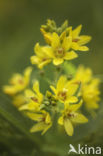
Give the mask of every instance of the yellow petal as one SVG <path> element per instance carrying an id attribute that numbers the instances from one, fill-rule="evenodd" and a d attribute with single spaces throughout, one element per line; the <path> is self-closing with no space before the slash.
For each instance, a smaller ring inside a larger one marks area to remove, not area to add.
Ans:
<path id="1" fill-rule="evenodd" d="M 46 30 L 45 32 L 44 28 L 42 28 L 42 24 L 40 30 L 43 35 L 46 34 Z"/>
<path id="2" fill-rule="evenodd" d="M 72 81 L 68 81 L 66 85 L 66 87 L 68 90 L 68 96 L 71 96 L 75 94 L 79 86 L 79 84 L 75 82 L 73 83 Z"/>
<path id="3" fill-rule="evenodd" d="M 28 106 L 28 110 L 37 111 L 41 110 L 40 109 L 40 106 L 39 108 L 40 104 L 38 103 L 33 101 L 29 103 Z"/>
<path id="4" fill-rule="evenodd" d="M 42 49 L 44 54 L 43 58 L 46 59 L 44 58 L 49 59 L 54 57 L 53 49 L 49 46 L 43 46 Z"/>
<path id="5" fill-rule="evenodd" d="M 88 110 L 91 109 L 98 109 L 99 108 L 99 104 L 97 103 L 95 102 L 97 101 L 93 102 L 93 101 L 90 103 L 86 102 L 85 104 Z"/>
<path id="6" fill-rule="evenodd" d="M 57 92 L 58 92 L 62 91 L 65 86 L 65 84 L 67 80 L 68 79 L 64 76 L 61 76 L 58 81 L 57 84 Z"/>
<path id="7" fill-rule="evenodd" d="M 42 61 L 42 62 L 38 64 L 38 68 L 42 69 L 44 66 L 51 62 L 51 59 L 46 59 L 48 60 Z"/>
<path id="8" fill-rule="evenodd" d="M 20 86 L 19 80 L 22 81 L 24 81 L 24 79 L 22 75 L 18 73 L 15 73 L 15 75 L 14 73 L 12 77 L 9 81 L 9 83 L 13 85 L 18 85 L 19 84 Z"/>
<path id="9" fill-rule="evenodd" d="M 39 87 L 39 82 L 37 81 L 35 81 L 33 85 L 33 89 L 36 93 L 40 92 Z"/>
<path id="10" fill-rule="evenodd" d="M 29 108 L 28 109 L 28 104 L 24 104 L 26 105 L 23 105 L 19 107 L 19 111 L 28 110 Z"/>
<path id="11" fill-rule="evenodd" d="M 38 64 L 40 60 L 37 56 L 31 56 L 30 59 L 31 63 L 34 64 Z"/>
<path id="12" fill-rule="evenodd" d="M 36 43 L 35 47 L 34 48 L 35 53 L 38 57 L 42 57 L 43 56 L 42 49 L 42 47 L 38 44 L 40 43 Z"/>
<path id="13" fill-rule="evenodd" d="M 79 47 L 78 43 L 74 42 L 72 42 L 71 47 L 73 50 L 79 50 L 80 46 Z"/>
<path id="14" fill-rule="evenodd" d="M 41 121 L 43 117 L 43 114 L 31 113 L 27 112 L 29 113 L 26 113 L 29 118 L 35 121 Z"/>
<path id="15" fill-rule="evenodd" d="M 51 44 L 52 38 L 52 34 L 50 33 L 45 33 L 44 36 L 45 41 L 49 44 Z"/>
<path id="16" fill-rule="evenodd" d="M 70 37 L 65 37 L 62 44 L 62 48 L 66 51 L 70 49 L 72 41 L 72 38 Z"/>
<path id="17" fill-rule="evenodd" d="M 52 123 L 48 124 L 47 124 L 44 129 L 42 133 L 43 136 L 45 132 L 46 134 L 46 132 L 52 125 Z"/>
<path id="18" fill-rule="evenodd" d="M 64 58 L 57 58 L 53 59 L 53 64 L 56 65 L 62 64 L 64 60 L 62 59 Z"/>
<path id="19" fill-rule="evenodd" d="M 52 86 L 50 86 L 50 87 L 54 93 L 54 94 L 58 94 L 57 93 L 56 89 Z"/>
<path id="20" fill-rule="evenodd" d="M 18 94 L 20 95 L 16 95 L 13 97 L 13 101 L 12 101 L 14 105 L 18 108 L 22 105 L 25 104 L 26 99 L 25 98 L 22 94 Z"/>
<path id="21" fill-rule="evenodd" d="M 75 78 L 80 81 L 84 83 L 85 83 L 89 82 L 92 78 L 92 73 L 91 69 L 87 68 L 84 68 L 82 65 L 80 66 L 79 67 L 77 70 Z"/>
<path id="22" fill-rule="evenodd" d="M 3 92 L 7 94 L 12 96 L 18 92 L 18 90 L 16 90 L 16 88 L 12 86 L 3 86 Z"/>
<path id="23" fill-rule="evenodd" d="M 84 115 L 77 113 L 73 114 L 76 116 L 72 118 L 71 117 L 72 122 L 79 123 L 84 123 L 88 122 L 88 120 Z"/>
<path id="24" fill-rule="evenodd" d="M 44 122 L 40 122 L 36 124 L 30 129 L 31 134 L 32 133 L 35 132 L 42 131 L 45 127 L 46 126 Z"/>
<path id="25" fill-rule="evenodd" d="M 66 132 L 69 136 L 72 136 L 73 134 L 73 130 L 74 132 L 73 127 L 71 121 L 69 119 L 65 119 L 64 121 L 64 125 Z"/>
<path id="26" fill-rule="evenodd" d="M 80 39 L 78 42 L 79 45 L 83 45 L 87 43 L 91 40 L 91 36 L 82 35 L 81 34 Z"/>
<path id="27" fill-rule="evenodd" d="M 60 40 L 63 41 L 66 36 L 66 31 L 63 31 L 60 36 Z"/>
<path id="28" fill-rule="evenodd" d="M 71 37 L 72 37 L 72 27 L 71 26 L 66 29 L 66 33 Z"/>
<path id="29" fill-rule="evenodd" d="M 90 49 L 86 46 L 80 46 L 78 49 L 78 50 L 83 51 L 88 51 Z"/>
<path id="30" fill-rule="evenodd" d="M 74 112 L 78 110 L 81 106 L 83 102 L 83 100 L 82 100 L 77 104 L 73 104 L 69 106 L 69 109 Z"/>
<path id="31" fill-rule="evenodd" d="M 35 111 L 39 110 L 39 104 L 33 101 L 34 102 L 27 103 L 29 104 L 22 105 L 19 109 L 20 111 L 24 110 L 28 110 Z"/>
<path id="32" fill-rule="evenodd" d="M 35 54 L 36 52 L 37 58 L 39 58 L 41 60 L 45 60 L 50 58 L 51 56 L 52 58 L 53 53 L 52 48 L 49 46 L 40 46 L 39 43 L 37 43 L 34 48 L 35 50 Z M 33 58 L 30 59 L 33 60 Z M 35 58 L 34 57 L 34 59 L 35 59 Z"/>
<path id="33" fill-rule="evenodd" d="M 73 39 L 79 36 L 80 33 L 82 28 L 82 25 L 77 26 L 75 29 L 74 29 L 72 33 L 73 37 Z"/>
<path id="34" fill-rule="evenodd" d="M 68 97 L 66 101 L 66 102 L 71 103 L 76 103 L 78 100 L 78 98 L 74 96 L 70 96 L 72 97 Z"/>
<path id="35" fill-rule="evenodd" d="M 58 124 L 63 125 L 64 121 L 64 119 L 62 115 L 60 118 L 59 116 L 58 123 Z"/>
<path id="36" fill-rule="evenodd" d="M 53 48 L 54 49 L 55 49 L 60 46 L 60 39 L 57 33 L 54 32 L 52 36 L 52 41 L 51 45 Z"/>
<path id="37" fill-rule="evenodd" d="M 27 67 L 24 71 L 24 75 L 25 77 L 29 77 L 32 71 L 32 67 Z"/>
<path id="38" fill-rule="evenodd" d="M 93 83 L 91 84 L 95 87 L 99 87 L 98 86 L 100 83 L 100 79 L 98 78 L 94 78 L 91 83 Z"/>
<path id="39" fill-rule="evenodd" d="M 28 98 L 34 97 L 36 95 L 33 93 L 34 92 L 29 89 L 26 89 L 25 92 L 25 96 Z"/>
<path id="40" fill-rule="evenodd" d="M 33 86 L 33 90 L 36 92 L 39 102 L 40 103 L 41 103 L 43 99 L 43 96 L 40 92 L 39 87 L 39 83 L 40 82 L 36 81 Z"/>
<path id="41" fill-rule="evenodd" d="M 73 42 L 72 41 L 71 47 L 72 49 L 77 50 L 84 51 L 88 51 L 90 49 L 86 46 L 82 46 L 77 43 Z"/>
<path id="42" fill-rule="evenodd" d="M 64 58 L 66 60 L 70 60 L 75 58 L 79 56 L 73 51 L 69 51 L 71 52 L 67 52 Z"/>

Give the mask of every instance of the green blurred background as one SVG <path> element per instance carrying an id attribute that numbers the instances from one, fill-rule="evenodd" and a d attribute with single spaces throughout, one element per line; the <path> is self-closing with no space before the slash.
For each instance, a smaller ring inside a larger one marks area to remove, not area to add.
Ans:
<path id="1" fill-rule="evenodd" d="M 67 19 L 70 25 L 74 28 L 80 24 L 84 25 L 83 26 L 82 34 L 88 35 L 92 35 L 92 40 L 89 44 L 90 52 L 78 52 L 79 56 L 78 59 L 71 61 L 77 65 L 83 64 L 92 68 L 94 73 L 98 75 L 102 78 L 103 70 L 102 71 L 103 65 L 103 0 L 0 0 L 0 88 L 1 86 L 8 83 L 8 80 L 14 72 L 22 72 L 27 65 L 30 65 L 30 56 L 33 55 L 33 48 L 36 42 L 40 42 L 41 44 L 45 44 L 42 36 L 40 32 L 40 25 L 45 23 L 48 18 L 55 20 L 58 26 L 59 26 Z M 35 150 L 30 155 L 30 151 L 35 145 L 25 139 L 25 137 L 21 139 L 22 135 L 14 137 L 16 141 L 12 138 L 10 138 L 11 142 L 11 147 L 15 149 L 14 151 L 13 155 L 16 155 L 18 149 L 21 148 L 23 153 L 19 153 L 18 156 L 34 156 Z M 58 148 L 60 153 L 60 149 L 61 147 L 61 155 L 63 156 L 62 151 L 65 149 L 67 153 L 69 140 L 72 142 L 72 138 L 68 138 L 63 132 L 63 136 L 60 136 L 60 134 L 53 133 L 53 136 L 47 134 L 46 138 L 48 141 L 52 140 L 53 145 L 55 139 L 55 144 L 59 144 L 50 151 L 55 150 Z M 87 135 L 86 139 L 87 143 L 94 141 L 92 138 L 95 137 L 96 142 L 92 143 L 96 145 L 98 144 L 102 144 L 101 135 L 102 134 L 101 127 L 101 122 L 103 125 L 103 121 L 98 122 L 103 116 L 100 115 L 97 119 L 92 122 L 92 126 L 90 123 L 89 125 L 92 132 L 95 127 L 99 132 L 99 129 L 101 133 L 97 132 L 97 136 L 94 135 L 94 131 L 90 137 Z M 29 139 L 36 140 L 35 135 L 31 136 L 26 130 L 19 126 L 24 123 L 17 111 L 15 116 L 16 109 L 14 112 L 15 120 L 11 118 L 12 124 L 16 122 L 17 126 L 23 132 L 27 135 Z M 5 151 L 9 152 L 8 147 L 8 142 L 3 140 L 2 136 L 0 136 L 0 143 L 2 140 L 4 145 L 2 149 L 4 149 L 3 154 L 0 153 L 0 156 L 6 156 Z M 13 109 L 7 106 L 7 108 L 3 106 L 1 98 L 1 114 L 6 114 L 2 111 L 9 111 Z M 80 126 L 82 132 L 85 130 L 86 126 Z M 28 154 L 24 152 L 27 147 L 29 149 Z M 44 152 L 44 156 L 50 156 L 50 154 L 45 154 Z M 103 114 L 103 109 L 101 109 L 100 114 Z M 46 146 L 45 149 L 49 149 L 51 147 Z M 6 126 L 11 128 L 12 127 L 9 123 L 9 127 L 7 124 Z M 26 143 L 25 145 L 21 145 L 22 142 Z M 59 138 L 56 142 L 55 137 Z M 43 136 L 40 138 L 45 140 Z M 11 152 L 8 156 L 12 156 Z M 37 139 L 37 141 L 40 137 L 40 134 Z M 19 119 L 21 123 L 18 124 Z M 78 135 L 77 140 L 80 139 Z M 75 138 L 76 134 L 72 137 Z M 77 128 L 77 131 L 81 130 Z M 82 135 L 84 137 L 86 133 Z M 60 147 L 59 147 L 60 141 L 61 142 Z M 55 156 L 52 153 L 51 156 Z M 4 122 L 6 120 L 3 118 Z M 17 150 L 15 148 L 17 145 Z M 8 134 L 8 127 L 7 132 Z M 41 154 L 38 155 L 41 156 Z"/>
<path id="2" fill-rule="evenodd" d="M 18 72 L 23 70 L 30 63 L 29 59 L 33 52 L 33 48 L 34 44 L 38 41 L 42 44 L 44 44 L 43 38 L 39 30 L 41 24 L 45 24 L 47 18 L 54 19 L 60 26 L 64 21 L 65 19 L 69 20 L 69 24 L 74 26 L 74 28 L 80 24 L 83 24 L 82 34 L 92 35 L 92 40 L 89 44 L 90 50 L 89 52 L 77 52 L 80 54 L 79 58 L 73 61 L 74 63 L 79 64 L 84 64 L 91 67 L 96 74 L 102 74 L 103 58 L 103 0 L 47 0 L 0 0 L 0 73 L 1 71 L 0 78 L 0 86 L 5 83 L 6 83 L 8 78 L 10 77 L 13 72 Z"/>

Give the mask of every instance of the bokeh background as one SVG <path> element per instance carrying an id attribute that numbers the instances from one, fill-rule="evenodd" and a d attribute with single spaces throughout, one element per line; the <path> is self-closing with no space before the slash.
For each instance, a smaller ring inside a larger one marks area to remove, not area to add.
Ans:
<path id="1" fill-rule="evenodd" d="M 45 23 L 48 18 L 55 20 L 58 26 L 59 26 L 67 19 L 70 25 L 73 25 L 73 29 L 80 24 L 83 24 L 82 34 L 91 35 L 93 40 L 89 44 L 90 52 L 79 52 L 78 51 L 79 55 L 78 59 L 72 61 L 77 65 L 83 64 L 92 68 L 95 75 L 99 75 L 102 80 L 103 68 L 103 0 L 0 0 L 0 88 L 7 83 L 9 79 L 13 72 L 22 72 L 25 67 L 30 64 L 30 56 L 33 55 L 33 48 L 36 42 L 41 42 L 39 43 L 44 44 L 43 38 L 40 32 L 40 25 Z M 4 147 L 7 148 L 7 146 Z M 26 154 L 23 155 L 26 156 Z"/>

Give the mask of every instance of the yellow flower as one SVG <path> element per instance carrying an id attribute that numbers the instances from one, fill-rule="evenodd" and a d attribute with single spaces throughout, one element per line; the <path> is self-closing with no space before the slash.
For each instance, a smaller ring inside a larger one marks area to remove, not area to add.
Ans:
<path id="1" fill-rule="evenodd" d="M 79 35 L 82 27 L 81 25 L 76 28 L 77 29 L 72 30 L 72 27 L 66 27 L 68 26 L 68 22 L 66 20 L 64 23 L 61 27 L 57 28 L 56 24 L 54 21 L 50 20 L 48 20 L 46 25 L 42 25 L 40 29 L 48 45 L 49 46 L 41 46 L 37 43 L 34 50 L 35 50 L 36 56 L 32 56 L 31 59 L 31 63 L 33 64 L 37 64 L 40 69 L 42 68 L 53 60 L 53 64 L 55 65 L 59 65 L 63 63 L 65 59 L 66 60 L 71 60 L 79 56 L 74 52 L 74 50 L 87 51 L 89 47 L 85 46 L 83 46 L 91 40 L 91 38 L 90 36 L 82 35 L 81 36 Z M 58 35 L 59 34 L 61 35 Z"/>
<path id="2" fill-rule="evenodd" d="M 50 57 L 53 59 L 53 63 L 54 65 L 58 65 L 64 62 L 64 60 L 69 60 L 73 59 L 77 57 L 77 54 L 73 51 L 71 51 L 73 50 L 69 51 L 72 43 L 71 37 L 63 37 L 62 35 L 62 39 L 61 41 L 61 36 L 58 36 L 58 34 L 54 32 L 52 35 L 51 46 L 51 53 L 49 53 Z"/>
<path id="3" fill-rule="evenodd" d="M 76 80 L 80 81 L 84 84 L 85 84 L 91 81 L 92 79 L 92 72 L 90 68 L 85 68 L 81 65 L 80 65 L 77 70 L 75 77 Z"/>
<path id="4" fill-rule="evenodd" d="M 38 68 L 42 69 L 44 66 L 51 62 L 51 59 L 49 55 L 47 54 L 49 54 L 51 49 L 49 48 L 51 47 L 45 46 L 40 46 L 39 43 L 37 43 L 34 48 L 34 50 L 36 55 L 35 56 L 31 56 L 30 60 L 31 58 L 31 61 L 32 64 L 37 64 Z"/>
<path id="5" fill-rule="evenodd" d="M 72 37 L 72 44 L 71 48 L 75 50 L 86 51 L 87 51 L 90 49 L 86 46 L 83 45 L 87 44 L 91 39 L 91 37 L 86 35 L 79 35 L 81 31 L 82 25 L 79 26 L 72 31 L 72 29 L 70 30 L 70 34 Z"/>
<path id="6" fill-rule="evenodd" d="M 27 115 L 29 118 L 33 120 L 39 122 L 35 124 L 30 130 L 31 133 L 35 132 L 42 131 L 42 136 L 52 125 L 52 123 L 51 118 L 49 113 L 43 110 L 41 112 L 37 113 L 28 112 Z"/>
<path id="7" fill-rule="evenodd" d="M 61 76 L 58 81 L 55 89 L 53 86 L 50 86 L 50 87 L 54 93 L 57 99 L 64 103 L 74 103 L 78 101 L 78 98 L 75 96 L 73 95 L 75 94 L 77 90 L 79 85 L 78 86 L 78 82 L 74 82 L 69 80 L 69 82 L 65 76 Z"/>
<path id="8" fill-rule="evenodd" d="M 9 80 L 10 85 L 7 85 L 3 86 L 3 90 L 6 94 L 10 95 L 14 95 L 19 92 L 24 90 L 28 85 L 30 80 L 30 75 L 32 71 L 32 68 L 31 67 L 27 67 L 24 72 L 24 75 L 22 75 L 18 73 L 13 75 L 13 76 L 10 80 L 10 82 Z"/>
<path id="9" fill-rule="evenodd" d="M 43 100 L 43 96 L 40 91 L 39 88 L 39 83 L 40 82 L 36 81 L 33 86 L 33 91 L 28 89 L 26 90 L 25 91 L 25 97 L 27 101 L 28 102 L 24 105 L 20 107 L 19 106 L 19 110 L 26 110 L 35 111 L 39 111 L 40 110 L 40 106 Z"/>
<path id="10" fill-rule="evenodd" d="M 86 69 L 82 66 L 80 66 L 77 71 L 74 79 L 78 80 L 76 81 L 81 81 L 81 95 L 84 101 L 85 105 L 88 110 L 95 109 L 97 109 L 99 107 L 98 103 L 100 100 L 99 94 L 100 94 L 99 88 L 100 80 L 97 78 L 93 78 L 93 75 L 91 69 L 87 68 Z"/>
<path id="11" fill-rule="evenodd" d="M 72 31 L 72 27 L 69 27 L 64 30 L 61 34 L 60 37 L 61 40 L 62 38 L 67 36 L 67 38 L 71 38 L 71 42 L 72 40 L 71 45 L 71 49 L 76 50 L 84 51 L 88 51 L 90 49 L 86 46 L 83 45 L 88 44 L 86 43 L 90 42 L 91 38 L 91 36 L 84 35 L 80 35 L 81 30 L 82 26 L 83 25 L 79 25 L 78 27 L 73 30 Z M 52 40 L 53 36 L 53 33 L 49 32 L 47 32 L 42 28 L 41 27 L 41 31 L 47 43 L 51 45 L 51 43 L 53 39 Z M 68 43 L 70 44 L 69 41 Z"/>
<path id="12" fill-rule="evenodd" d="M 81 100 L 79 104 L 67 105 L 66 106 L 63 111 L 62 114 L 62 115 L 58 120 L 58 124 L 62 125 L 63 126 L 64 126 L 66 133 L 70 136 L 72 136 L 74 132 L 73 123 L 84 123 L 88 122 L 88 120 L 85 116 L 80 113 L 76 112 L 80 107 L 82 103 L 82 102 Z"/>
<path id="13" fill-rule="evenodd" d="M 87 84 L 83 85 L 82 90 L 82 96 L 85 103 L 85 105 L 89 111 L 91 109 L 95 109 L 99 108 L 98 102 L 100 101 L 100 96 L 99 98 L 100 92 L 98 88 L 99 82 L 99 80 L 98 79 L 94 79 L 92 80 L 91 80 L 90 84 Z"/>
<path id="14" fill-rule="evenodd" d="M 59 65 L 59 64 L 63 63 L 64 60 L 69 60 L 73 59 L 77 57 L 77 54 L 73 51 L 69 51 L 71 44 L 71 39 L 69 37 L 67 38 L 63 36 L 63 33 L 62 36 L 59 37 L 57 33 L 53 33 L 51 39 L 51 46 L 41 46 L 37 43 L 35 47 L 35 50 L 36 56 L 32 56 L 31 59 L 31 63 L 33 64 L 37 64 L 40 69 L 44 67 L 42 66 L 44 66 L 51 62 L 51 60 L 53 60 L 53 64 L 55 65 Z M 61 40 L 62 38 L 62 42 L 61 44 Z"/>

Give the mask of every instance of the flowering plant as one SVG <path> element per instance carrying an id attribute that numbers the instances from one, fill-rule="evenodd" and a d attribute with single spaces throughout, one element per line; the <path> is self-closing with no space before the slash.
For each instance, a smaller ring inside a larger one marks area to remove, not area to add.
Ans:
<path id="1" fill-rule="evenodd" d="M 95 110 L 99 108 L 100 94 L 99 86 L 100 82 L 99 78 L 94 78 L 91 68 L 86 68 L 82 65 L 75 67 L 70 61 L 78 57 L 78 51 L 82 52 L 90 50 L 86 45 L 91 39 L 91 37 L 86 35 L 80 35 L 82 24 L 73 30 L 72 26 L 68 26 L 68 22 L 66 21 L 60 26 L 62 27 L 57 27 L 55 22 L 52 20 L 47 20 L 46 25 L 42 25 L 40 29 L 47 44 L 42 46 L 37 42 L 34 47 L 34 51 L 35 55 L 31 56 L 30 61 L 31 59 L 31 64 L 38 66 L 36 67 L 30 67 L 32 66 L 26 68 L 23 75 L 18 73 L 13 75 L 9 82 L 11 84 L 3 86 L 3 91 L 7 94 L 11 96 L 12 102 L 17 108 L 20 111 L 29 118 L 34 121 L 34 125 L 30 130 L 31 133 L 41 131 L 43 134 L 52 127 L 54 120 L 57 119 L 57 124 L 63 126 L 68 136 L 72 136 L 74 133 L 74 127 L 75 125 L 89 122 L 88 117 L 82 113 L 83 108 L 87 111 L 93 116 L 95 115 Z M 38 82 L 41 78 L 47 85 L 47 89 L 43 88 L 42 84 Z M 37 70 L 37 75 L 32 75 L 32 81 L 30 77 L 34 70 Z M 52 72 L 52 78 L 47 76 L 48 72 Z M 31 81 L 33 83 L 33 87 L 30 87 Z M 39 79 L 37 78 L 39 73 Z"/>

